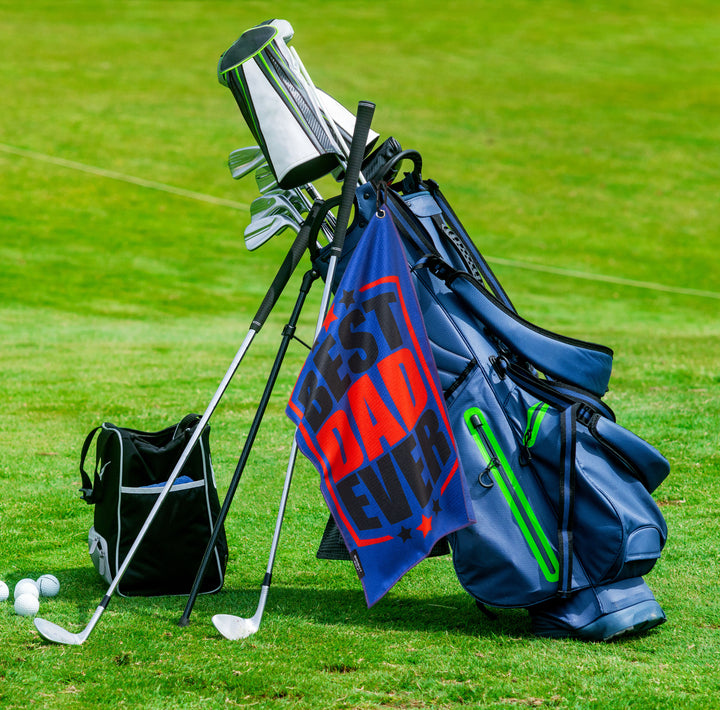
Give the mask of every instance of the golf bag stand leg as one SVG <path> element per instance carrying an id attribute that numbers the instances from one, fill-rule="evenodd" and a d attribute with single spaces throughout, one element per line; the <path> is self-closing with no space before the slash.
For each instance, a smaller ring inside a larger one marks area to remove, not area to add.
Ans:
<path id="1" fill-rule="evenodd" d="M 283 330 L 282 339 L 272 368 L 269 375 L 254 418 L 250 428 L 237 465 L 227 491 L 194 581 L 182 616 L 178 623 L 181 626 L 188 626 L 189 618 L 196 599 L 210 559 L 213 553 L 219 534 L 222 529 L 241 478 L 273 390 L 290 342 L 294 336 L 297 323 L 306 299 L 312 285 L 320 274 L 312 268 L 304 275 L 296 302 L 289 320 Z"/>

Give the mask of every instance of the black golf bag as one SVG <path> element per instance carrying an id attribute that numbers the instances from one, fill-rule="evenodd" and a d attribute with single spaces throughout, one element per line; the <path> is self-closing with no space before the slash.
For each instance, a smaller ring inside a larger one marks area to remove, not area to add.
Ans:
<path id="1" fill-rule="evenodd" d="M 472 501 L 477 522 L 448 536 L 459 583 L 483 606 L 528 608 L 537 635 L 604 639 L 663 623 L 666 617 L 643 579 L 659 558 L 667 536 L 665 521 L 651 494 L 669 473 L 669 464 L 654 447 L 618 424 L 612 411 L 602 400 L 610 377 L 613 353 L 609 348 L 551 333 L 523 319 L 434 182 L 422 179 L 419 153 L 402 151 L 357 191 L 357 216 L 347 237 L 334 284 L 338 283 L 348 259 L 376 209 L 388 210 L 400 234 L 431 346 Z M 413 162 L 414 170 L 390 187 L 385 182 L 407 158 Z M 318 556 L 332 557 L 334 528 L 329 522 Z"/>

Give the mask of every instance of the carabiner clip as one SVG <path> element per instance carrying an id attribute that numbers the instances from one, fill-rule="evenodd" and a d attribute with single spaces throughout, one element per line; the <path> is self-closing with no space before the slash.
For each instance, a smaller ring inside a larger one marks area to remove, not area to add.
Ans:
<path id="1" fill-rule="evenodd" d="M 376 215 L 380 218 L 384 218 L 386 213 L 384 206 L 386 204 L 387 186 L 386 182 L 380 182 L 377 187 L 376 196 Z"/>

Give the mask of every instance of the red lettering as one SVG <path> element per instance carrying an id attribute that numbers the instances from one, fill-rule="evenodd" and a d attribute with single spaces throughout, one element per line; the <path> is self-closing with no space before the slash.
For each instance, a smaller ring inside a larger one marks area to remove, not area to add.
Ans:
<path id="1" fill-rule="evenodd" d="M 425 385 L 412 352 L 405 347 L 388 356 L 378 363 L 378 369 L 395 405 L 399 411 L 407 431 L 411 431 L 425 408 L 428 397 Z"/>
<path id="2" fill-rule="evenodd" d="M 347 394 L 349 406 L 357 426 L 369 460 L 372 461 L 383 453 L 387 447 L 391 447 L 406 436 L 407 432 L 391 413 L 368 375 L 364 375 L 350 387 Z M 382 444 L 382 439 L 386 440 L 386 446 Z"/>
<path id="3" fill-rule="evenodd" d="M 317 434 L 317 443 L 328 461 L 332 479 L 336 483 L 347 475 L 360 467 L 364 459 L 362 450 L 352 430 L 347 414 L 344 410 L 337 410 L 330 416 Z"/>

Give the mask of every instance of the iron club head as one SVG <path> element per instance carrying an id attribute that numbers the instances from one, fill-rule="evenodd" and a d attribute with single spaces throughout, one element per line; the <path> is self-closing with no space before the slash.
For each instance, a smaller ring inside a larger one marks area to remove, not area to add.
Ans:
<path id="1" fill-rule="evenodd" d="M 217 614 L 212 617 L 212 622 L 221 635 L 230 640 L 236 640 L 249 637 L 258 631 L 261 622 L 269 592 L 269 580 L 261 588 L 260 598 L 254 615 L 250 618 L 243 618 L 227 614 Z"/>
<path id="2" fill-rule="evenodd" d="M 274 214 L 286 214 L 299 222 L 303 222 L 303 216 L 287 195 L 281 192 L 272 192 L 255 199 L 251 205 L 251 219 Z"/>
<path id="3" fill-rule="evenodd" d="M 265 194 L 268 192 L 279 189 L 278 181 L 275 175 L 269 165 L 265 164 L 258 167 L 255 172 L 255 177 L 258 188 L 261 194 Z"/>
<path id="4" fill-rule="evenodd" d="M 256 633 L 259 627 L 254 618 L 241 618 L 233 615 L 225 614 L 217 614 L 212 617 L 212 622 L 221 635 L 230 640 L 237 640 L 246 638 Z"/>
<path id="5" fill-rule="evenodd" d="M 230 153 L 228 159 L 228 164 L 231 174 L 234 179 L 238 180 L 254 171 L 267 162 L 261 149 L 257 146 L 248 146 L 250 147 L 240 148 L 235 150 Z"/>
<path id="6" fill-rule="evenodd" d="M 297 233 L 300 231 L 301 224 L 287 215 L 279 212 L 278 214 L 268 215 L 251 221 L 245 230 L 244 234 L 246 247 L 251 251 L 256 249 L 269 240 L 286 229 L 290 229 Z"/>

